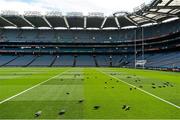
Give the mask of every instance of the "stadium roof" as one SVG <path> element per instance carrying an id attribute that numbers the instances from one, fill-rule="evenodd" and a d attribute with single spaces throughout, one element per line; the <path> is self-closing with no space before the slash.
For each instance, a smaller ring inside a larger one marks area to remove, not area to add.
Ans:
<path id="1" fill-rule="evenodd" d="M 88 16 L 84 16 L 81 12 L 74 12 L 68 13 L 65 15 L 58 11 L 55 11 L 49 12 L 45 15 L 41 15 L 41 13 L 40 12 L 32 11 L 28 11 L 21 15 L 17 12 L 13 11 L 2 11 L 1 15 L 0 16 L 0 26 L 1 28 L 12 27 L 19 28 L 28 27 L 34 28 L 45 27 L 53 29 L 59 28 L 60 29 L 93 29 L 107 29 L 105 28 L 114 29 L 118 29 L 132 27 L 137 27 L 147 25 L 156 24 L 160 24 L 166 21 L 170 21 L 175 19 L 179 19 L 180 11 L 180 0 L 154 0 L 148 5 L 143 4 L 139 7 L 135 8 L 133 13 L 123 12 L 119 12 L 115 13 L 111 16 L 106 16 L 102 13 L 95 12 L 91 13 L 90 12 Z"/>

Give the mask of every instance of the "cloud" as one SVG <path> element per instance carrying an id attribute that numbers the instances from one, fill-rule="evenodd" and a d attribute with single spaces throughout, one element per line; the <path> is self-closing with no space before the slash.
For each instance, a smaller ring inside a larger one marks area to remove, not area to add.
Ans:
<path id="1" fill-rule="evenodd" d="M 80 12 L 84 12 L 82 13 L 86 14 L 89 12 L 102 12 L 106 14 L 107 15 L 109 15 L 115 12 L 120 11 L 127 11 L 132 12 L 134 7 L 141 5 L 144 2 L 148 3 L 152 0 L 0 0 L 0 10 L 15 10 L 21 12 L 19 13 L 23 13 L 23 11 L 39 11 L 45 13 L 46 11 L 57 10 L 62 11 L 63 13 L 75 11 Z"/>

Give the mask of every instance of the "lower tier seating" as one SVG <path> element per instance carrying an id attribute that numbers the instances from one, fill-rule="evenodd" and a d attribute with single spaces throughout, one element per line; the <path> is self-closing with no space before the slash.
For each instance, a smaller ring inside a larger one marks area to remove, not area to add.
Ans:
<path id="1" fill-rule="evenodd" d="M 9 66 L 18 66 L 22 67 L 33 66 L 50 66 L 54 67 L 63 66 L 72 66 L 76 67 L 87 66 L 93 67 L 98 66 L 102 66 L 106 67 L 110 66 L 117 67 L 133 67 L 135 62 L 134 58 L 135 58 L 133 54 L 131 55 L 94 55 L 96 56 L 88 55 L 75 55 L 77 56 L 71 55 L 42 55 L 38 56 L 32 55 L 0 55 L 0 66 L 8 67 Z M 144 57 L 147 62 L 144 67 L 151 68 L 180 68 L 180 53 L 179 51 L 177 52 L 161 53 L 145 54 Z M 140 54 L 138 57 L 137 55 L 137 60 L 141 60 L 142 56 Z"/>

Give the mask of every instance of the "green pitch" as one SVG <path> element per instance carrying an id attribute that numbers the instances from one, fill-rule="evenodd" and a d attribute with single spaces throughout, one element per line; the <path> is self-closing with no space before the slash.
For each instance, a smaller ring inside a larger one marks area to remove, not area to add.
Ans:
<path id="1" fill-rule="evenodd" d="M 112 68 L 0 68 L 0 119 L 74 119 L 126 119 L 180 119 L 180 73 L 166 72 L 143 70 L 113 68 Z"/>

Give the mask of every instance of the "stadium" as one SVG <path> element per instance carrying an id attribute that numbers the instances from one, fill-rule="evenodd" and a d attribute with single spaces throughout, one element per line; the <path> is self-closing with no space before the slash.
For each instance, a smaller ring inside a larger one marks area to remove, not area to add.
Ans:
<path id="1" fill-rule="evenodd" d="M 0 119 L 180 119 L 180 24 L 180 0 L 154 0 L 148 5 L 143 4 L 136 8 L 133 13 L 122 11 L 116 12 L 109 16 L 107 16 L 100 12 L 91 12 L 86 15 L 80 12 L 72 12 L 64 13 L 57 11 L 47 12 L 44 16 L 38 11 L 27 11 L 21 14 L 15 11 L 2 11 L 0 15 L 0 112 Z"/>

